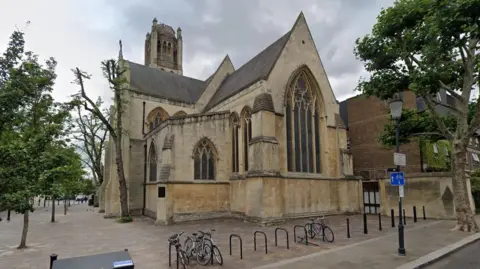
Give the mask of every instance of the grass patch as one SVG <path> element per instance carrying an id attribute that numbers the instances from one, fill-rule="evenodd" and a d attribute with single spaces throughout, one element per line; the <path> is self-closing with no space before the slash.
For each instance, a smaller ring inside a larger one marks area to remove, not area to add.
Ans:
<path id="1" fill-rule="evenodd" d="M 116 220 L 117 223 L 129 223 L 133 221 L 133 217 L 131 216 L 127 216 L 123 217 L 118 217 Z"/>

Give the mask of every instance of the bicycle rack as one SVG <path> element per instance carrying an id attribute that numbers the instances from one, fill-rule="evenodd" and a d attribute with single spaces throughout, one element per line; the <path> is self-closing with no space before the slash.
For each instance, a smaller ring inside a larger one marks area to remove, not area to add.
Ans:
<path id="1" fill-rule="evenodd" d="M 255 231 L 254 234 L 254 251 L 256 251 L 256 237 L 257 233 L 259 233 L 264 235 L 265 245 L 265 254 L 268 254 L 267 245 L 267 236 L 264 232 L 260 231 Z"/>
<path id="2" fill-rule="evenodd" d="M 304 226 L 300 225 L 295 225 L 294 228 L 294 242 L 297 242 L 296 229 L 297 228 L 303 228 L 305 236 L 305 244 L 308 245 L 309 243 L 308 241 L 307 230 Z M 303 238 L 299 237 L 300 238 L 302 239 Z"/>
<path id="3" fill-rule="evenodd" d="M 240 236 L 235 234 L 231 234 L 229 238 L 229 245 L 230 251 L 230 255 L 232 255 L 232 237 L 235 237 L 239 239 L 240 245 L 240 258 L 243 259 L 243 247 L 242 240 Z"/>
<path id="4" fill-rule="evenodd" d="M 171 267 L 171 250 L 172 246 L 174 247 L 176 246 L 170 243 L 169 244 L 169 267 Z M 179 256 L 177 251 L 176 253 L 176 261 L 177 269 L 179 269 Z"/>
<path id="5" fill-rule="evenodd" d="M 275 231 L 275 246 L 279 246 L 278 245 L 277 241 L 278 243 L 277 237 L 278 237 L 277 233 L 278 235 L 278 230 L 280 230 L 285 231 L 286 235 L 287 249 L 289 249 L 289 234 L 287 230 L 283 228 L 276 228 Z"/>

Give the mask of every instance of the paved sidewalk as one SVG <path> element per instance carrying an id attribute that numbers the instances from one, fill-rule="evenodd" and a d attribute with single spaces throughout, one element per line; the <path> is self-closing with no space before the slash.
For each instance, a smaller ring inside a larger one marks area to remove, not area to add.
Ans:
<path id="1" fill-rule="evenodd" d="M 315 269 L 319 268 L 324 269 L 362 269 L 366 268 L 373 269 L 393 269 L 397 267 L 459 240 L 470 234 L 459 232 L 451 232 L 450 230 L 454 225 L 454 221 L 438 221 L 405 230 L 405 239 L 407 254 L 404 258 L 397 255 L 398 241 L 398 234 L 390 234 L 368 240 L 354 244 L 283 261 L 255 268 L 256 269 L 285 269 L 289 268 L 302 269 Z"/>

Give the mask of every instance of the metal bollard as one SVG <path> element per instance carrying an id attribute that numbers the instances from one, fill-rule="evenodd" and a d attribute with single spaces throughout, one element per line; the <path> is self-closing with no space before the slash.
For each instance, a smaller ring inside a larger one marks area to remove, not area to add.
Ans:
<path id="1" fill-rule="evenodd" d="M 365 212 L 363 215 L 364 230 L 364 234 L 368 234 L 367 221 L 367 215 Z"/>
<path id="2" fill-rule="evenodd" d="M 395 227 L 395 222 L 394 209 L 391 209 L 391 227 Z"/>
<path id="3" fill-rule="evenodd" d="M 382 224 L 381 219 L 381 215 L 379 212 L 378 216 L 379 224 L 379 231 L 382 231 Z"/>
<path id="4" fill-rule="evenodd" d="M 347 238 L 348 238 L 352 237 L 350 235 L 350 227 L 349 218 L 346 219 L 347 223 Z"/>
<path id="5" fill-rule="evenodd" d="M 11 211 L 12 210 L 8 209 L 7 214 L 7 221 L 10 221 L 11 217 L 10 219 L 11 215 Z"/>
<path id="6" fill-rule="evenodd" d="M 421 206 L 423 207 L 423 219 L 426 220 L 425 206 Z"/>
<path id="7" fill-rule="evenodd" d="M 54 260 L 55 261 L 56 261 L 58 257 L 58 256 L 57 254 L 53 254 L 51 255 L 50 256 L 50 269 L 54 268 L 53 267 Z"/>
<path id="8" fill-rule="evenodd" d="M 416 206 L 413 206 L 413 213 L 414 223 L 418 222 L 417 221 L 417 217 Z"/>

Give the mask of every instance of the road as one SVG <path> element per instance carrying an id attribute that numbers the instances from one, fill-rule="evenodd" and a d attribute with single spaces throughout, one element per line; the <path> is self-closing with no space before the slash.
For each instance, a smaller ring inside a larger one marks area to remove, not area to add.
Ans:
<path id="1" fill-rule="evenodd" d="M 480 241 L 478 241 L 471 245 L 466 247 L 455 253 L 431 265 L 426 267 L 426 269 L 476 269 L 480 268 Z"/>

